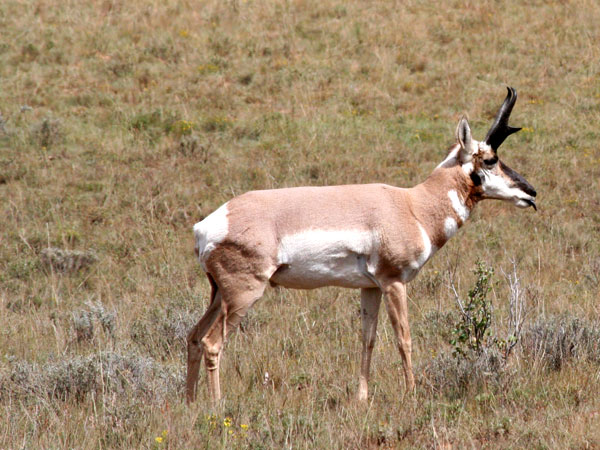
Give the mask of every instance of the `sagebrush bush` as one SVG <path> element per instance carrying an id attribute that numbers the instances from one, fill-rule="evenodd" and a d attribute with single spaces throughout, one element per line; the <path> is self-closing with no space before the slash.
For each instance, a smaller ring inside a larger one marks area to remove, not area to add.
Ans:
<path id="1" fill-rule="evenodd" d="M 454 288 L 457 310 L 454 315 L 434 315 L 435 318 L 444 320 L 451 336 L 447 341 L 452 346 L 452 357 L 443 352 L 424 365 L 420 383 L 423 386 L 452 398 L 465 396 L 470 390 L 480 390 L 492 384 L 492 388 L 498 387 L 503 378 L 506 361 L 502 354 L 498 339 L 490 332 L 495 318 L 494 310 L 491 299 L 487 296 L 491 293 L 494 270 L 481 261 L 477 261 L 473 272 L 476 277 L 474 284 L 468 291 L 466 300 L 462 300 Z M 437 326 L 437 333 L 443 334 L 443 327 Z"/>
<path id="2" fill-rule="evenodd" d="M 116 316 L 114 312 L 108 312 L 100 302 L 86 302 L 87 309 L 82 309 L 73 313 L 72 317 L 73 325 L 78 342 L 91 341 L 97 333 L 97 330 L 102 330 L 104 334 L 113 339 L 115 338 L 115 328 Z"/>
<path id="3" fill-rule="evenodd" d="M 129 331 L 129 335 L 131 339 L 140 349 L 157 358 L 166 358 L 170 355 L 174 354 L 180 357 L 187 347 L 187 334 L 198 320 L 200 315 L 198 311 L 191 311 L 186 308 L 172 304 L 167 304 L 165 307 L 155 308 L 149 311 L 143 316 L 136 319 L 131 326 Z"/>
<path id="4" fill-rule="evenodd" d="M 43 150 L 47 150 L 59 143 L 60 143 L 63 138 L 64 134 L 62 130 L 62 125 L 60 120 L 46 117 L 32 129 L 32 137 L 35 143 Z"/>
<path id="5" fill-rule="evenodd" d="M 42 263 L 49 271 L 52 270 L 62 273 L 72 273 L 89 268 L 93 264 L 97 262 L 98 258 L 95 252 L 91 250 L 86 251 L 70 250 L 53 247 L 49 247 L 42 250 L 40 254 L 40 259 Z"/>
<path id="6" fill-rule="evenodd" d="M 522 339 L 522 347 L 524 356 L 554 370 L 559 370 L 566 364 L 573 361 L 589 361 L 600 364 L 600 321 L 592 321 L 571 315 L 566 315 L 544 319 L 540 319 L 525 330 Z"/>
<path id="7" fill-rule="evenodd" d="M 454 355 L 444 354 L 439 355 L 417 370 L 422 373 L 417 377 L 420 386 L 426 389 L 451 398 L 463 397 L 471 391 L 480 391 L 484 389 L 496 390 L 508 381 L 504 371 L 505 365 L 501 353 L 495 349 L 491 349 L 468 358 L 458 357 Z"/>
<path id="8" fill-rule="evenodd" d="M 119 395 L 133 396 L 150 401 L 159 401 L 167 395 L 177 395 L 183 382 L 183 370 L 180 366 L 174 368 L 159 364 L 154 359 L 135 354 L 106 351 L 84 356 L 57 357 L 44 363 L 30 363 L 24 360 L 10 359 L 8 370 L 0 374 L 0 399 L 15 398 L 26 400 L 33 400 L 37 397 L 65 400 L 71 399 L 84 400 L 87 395 L 92 393 L 106 395 L 112 393 Z"/>

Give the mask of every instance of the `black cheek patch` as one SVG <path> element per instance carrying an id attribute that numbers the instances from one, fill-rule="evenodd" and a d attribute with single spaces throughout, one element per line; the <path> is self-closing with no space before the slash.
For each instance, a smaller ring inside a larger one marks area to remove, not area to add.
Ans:
<path id="1" fill-rule="evenodd" d="M 470 177 L 475 186 L 480 186 L 482 183 L 480 176 L 474 171 L 470 174 Z"/>
<path id="2" fill-rule="evenodd" d="M 497 155 L 492 158 L 488 159 L 484 159 L 483 161 L 486 165 L 491 166 L 492 166 L 497 163 L 498 159 Z"/>

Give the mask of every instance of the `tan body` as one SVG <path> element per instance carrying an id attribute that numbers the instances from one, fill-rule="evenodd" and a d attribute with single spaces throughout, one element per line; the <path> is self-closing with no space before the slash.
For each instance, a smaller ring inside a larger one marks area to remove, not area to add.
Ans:
<path id="1" fill-rule="evenodd" d="M 518 202 L 532 202 L 536 191 L 525 192 L 516 184 L 525 180 L 506 167 L 485 168 L 481 162 L 492 149 L 471 139 L 467 123 L 463 118 L 457 131 L 457 143 L 442 164 L 436 168 L 426 181 L 410 189 L 403 189 L 381 184 L 294 188 L 248 192 L 231 200 L 194 227 L 197 254 L 212 286 L 211 302 L 207 311 L 188 336 L 188 368 L 186 392 L 188 401 L 194 401 L 200 363 L 203 357 L 207 367 L 209 392 L 213 403 L 220 399 L 219 362 L 225 338 L 239 323 L 247 311 L 262 295 L 267 284 L 304 289 L 333 286 L 361 289 L 363 347 L 358 398 L 366 399 L 371 355 L 374 344 L 381 296 L 385 295 L 387 310 L 398 341 L 407 389 L 412 390 L 414 386 L 411 358 L 411 342 L 407 312 L 406 283 L 412 280 L 427 261 L 462 225 L 477 202 L 486 197 L 486 182 L 478 183 L 474 172 L 493 181 L 490 192 L 504 192 L 493 197 L 512 200 L 519 206 L 526 206 Z"/>

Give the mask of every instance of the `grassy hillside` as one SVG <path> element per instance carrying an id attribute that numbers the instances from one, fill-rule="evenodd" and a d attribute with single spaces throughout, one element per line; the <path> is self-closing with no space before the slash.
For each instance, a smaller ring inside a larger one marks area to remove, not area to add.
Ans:
<path id="1" fill-rule="evenodd" d="M 2 1 L 0 5 L 0 318 L 0 448 L 252 448 L 499 447 L 572 448 L 600 447 L 600 328 L 599 315 L 600 251 L 600 4 L 590 0 L 556 2 L 312 1 L 233 0 L 229 1 Z M 227 344 L 222 365 L 223 409 L 209 412 L 204 378 L 196 405 L 187 409 L 182 400 L 186 358 L 185 335 L 207 306 L 209 287 L 193 255 L 192 225 L 233 196 L 255 188 L 377 182 L 409 187 L 423 180 L 444 157 L 461 113 L 468 113 L 475 137 L 483 139 L 509 84 L 520 93 L 510 124 L 526 127 L 504 143 L 499 156 L 536 186 L 539 212 L 492 201 L 481 204 L 461 232 L 431 261 L 409 288 L 417 394 L 402 399 L 401 363 L 386 316 L 381 313 L 368 406 L 355 403 L 360 353 L 359 291 L 332 289 L 305 291 L 269 290 Z M 449 279 L 463 297 L 475 281 L 473 269 L 478 259 L 495 269 L 492 300 L 495 335 L 507 332 L 509 287 L 501 271 L 511 272 L 515 260 L 528 312 L 522 339 L 505 367 L 482 372 L 467 360 L 456 362 L 449 341 L 460 318 Z"/>

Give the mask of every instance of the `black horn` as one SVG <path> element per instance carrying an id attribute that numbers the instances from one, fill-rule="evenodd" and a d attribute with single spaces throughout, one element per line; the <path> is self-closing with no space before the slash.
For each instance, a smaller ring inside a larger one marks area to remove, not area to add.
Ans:
<path id="1" fill-rule="evenodd" d="M 486 143 L 491 146 L 495 152 L 498 148 L 508 136 L 522 129 L 520 128 L 515 128 L 508 125 L 509 116 L 517 99 L 517 93 L 515 89 L 511 87 L 507 87 L 508 93 L 504 101 L 497 114 L 494 122 L 489 130 L 485 139 Z"/>

